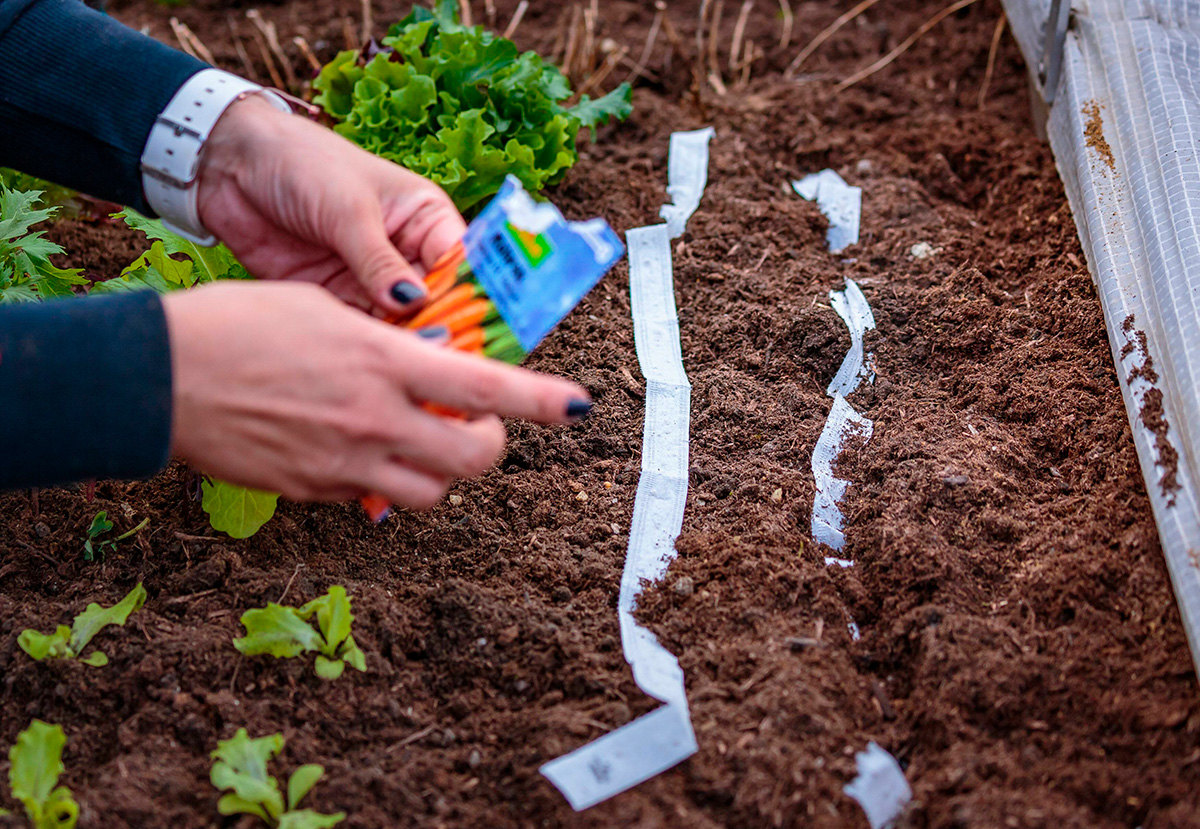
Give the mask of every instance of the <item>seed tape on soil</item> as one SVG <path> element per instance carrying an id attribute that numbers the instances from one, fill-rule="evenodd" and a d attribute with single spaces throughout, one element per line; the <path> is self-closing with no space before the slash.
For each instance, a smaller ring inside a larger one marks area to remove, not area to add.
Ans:
<path id="1" fill-rule="evenodd" d="M 1200 207 L 1200 0 L 1075 0 L 1062 48 L 1062 71 L 1052 92 L 1046 127 L 1101 301 L 1133 436 L 1195 665 L 1200 669 L 1200 502 L 1197 490 L 1200 454 Z M 1005 8 L 1028 65 L 1036 68 L 1042 59 L 1051 0 L 1004 0 Z"/>
<path id="2" fill-rule="evenodd" d="M 542 766 L 541 771 L 577 810 L 588 808 L 663 772 L 695 753 L 697 748 L 684 686 L 684 676 L 677 659 L 632 617 L 637 595 L 647 581 L 659 581 L 675 556 L 674 543 L 681 529 L 687 493 L 690 385 L 683 366 L 673 282 L 670 240 L 680 235 L 698 205 L 707 181 L 708 149 L 712 128 L 672 134 L 669 147 L 668 192 L 674 202 L 660 212 L 666 223 L 628 230 L 631 306 L 639 367 L 647 383 L 641 475 L 636 493 L 627 554 L 618 599 L 622 648 L 640 689 L 665 705 L 582 747 Z"/>

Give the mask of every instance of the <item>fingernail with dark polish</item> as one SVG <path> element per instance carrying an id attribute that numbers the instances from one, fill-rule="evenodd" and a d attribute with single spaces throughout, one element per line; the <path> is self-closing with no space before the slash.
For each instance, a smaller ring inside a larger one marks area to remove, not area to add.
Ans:
<path id="1" fill-rule="evenodd" d="M 419 329 L 416 332 L 419 337 L 430 340 L 441 340 L 449 337 L 450 333 L 448 328 L 444 325 L 435 325 L 433 326 L 426 326 Z"/>
<path id="2" fill-rule="evenodd" d="M 407 305 L 424 296 L 424 292 L 419 286 L 412 282 L 406 281 L 398 281 L 392 287 L 390 293 L 395 300 L 402 305 Z"/>
<path id="3" fill-rule="evenodd" d="M 574 399 L 569 402 L 566 409 L 566 413 L 567 417 L 575 421 L 581 421 L 586 419 L 591 410 L 593 405 L 591 401 L 580 399 Z"/>

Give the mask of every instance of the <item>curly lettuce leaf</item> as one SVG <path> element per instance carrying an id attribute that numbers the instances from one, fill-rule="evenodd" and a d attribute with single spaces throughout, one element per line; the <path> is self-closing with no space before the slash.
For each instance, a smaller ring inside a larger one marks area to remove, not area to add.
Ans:
<path id="1" fill-rule="evenodd" d="M 368 57 L 356 51 L 344 51 L 323 67 L 314 85 L 319 93 L 315 99 L 336 122 L 333 129 L 366 149 L 438 182 L 449 194 L 461 211 L 468 211 L 497 192 L 506 175 L 515 175 L 533 193 L 559 181 L 577 159 L 576 138 L 580 130 L 629 116 L 631 91 L 627 83 L 596 101 L 585 96 L 570 110 L 562 105 L 572 94 L 568 79 L 534 52 L 521 53 L 512 42 L 480 28 L 461 25 L 454 0 L 439 0 L 432 9 L 418 8 L 389 30 L 382 43 L 387 51 Z"/>

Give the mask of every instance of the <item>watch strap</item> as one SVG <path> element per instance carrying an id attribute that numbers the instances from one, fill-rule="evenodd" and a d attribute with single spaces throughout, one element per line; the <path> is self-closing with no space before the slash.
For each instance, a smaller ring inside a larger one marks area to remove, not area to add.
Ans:
<path id="1" fill-rule="evenodd" d="M 144 147 L 140 162 L 144 194 L 147 202 L 168 229 L 193 242 L 206 246 L 214 245 L 217 239 L 203 226 L 198 213 L 197 177 L 205 142 L 221 116 L 232 103 L 251 94 L 262 94 L 279 110 L 291 113 L 291 107 L 282 98 L 259 85 L 219 69 L 207 68 L 195 74 L 182 85 L 157 118 Z"/>

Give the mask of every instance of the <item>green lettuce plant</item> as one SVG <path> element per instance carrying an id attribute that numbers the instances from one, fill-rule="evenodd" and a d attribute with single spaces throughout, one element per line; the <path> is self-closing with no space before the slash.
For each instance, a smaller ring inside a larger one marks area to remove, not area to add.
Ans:
<path id="1" fill-rule="evenodd" d="M 23 804 L 28 819 L 33 829 L 74 829 L 78 818 L 79 808 L 69 788 L 55 785 L 65 769 L 60 757 L 67 741 L 62 727 L 35 720 L 21 733 L 10 751 L 9 783 L 13 797 Z M 8 815 L 8 811 L 0 810 L 0 815 Z"/>
<path id="2" fill-rule="evenodd" d="M 324 774 L 323 766 L 313 764 L 303 765 L 294 771 L 287 783 L 286 801 L 276 779 L 268 773 L 267 763 L 283 749 L 285 739 L 279 734 L 253 739 L 241 727 L 233 738 L 220 742 L 211 756 L 215 761 L 211 769 L 210 780 L 217 789 L 227 792 L 218 801 L 218 811 L 223 815 L 248 814 L 258 817 L 270 826 L 280 829 L 328 829 L 345 819 L 345 813 L 321 814 L 309 809 L 298 810 L 297 806 Z"/>
<path id="3" fill-rule="evenodd" d="M 42 191 L 11 189 L 0 182 L 0 305 L 35 301 L 71 295 L 75 286 L 88 284 L 79 269 L 66 269 L 55 266 L 48 257 L 65 252 L 62 247 L 44 238 L 43 231 L 30 231 L 33 226 L 53 217 L 59 209 L 54 206 L 39 207 Z"/>
<path id="4" fill-rule="evenodd" d="M 41 661 L 49 659 L 73 659 L 97 668 L 108 664 L 108 657 L 97 649 L 83 657 L 83 651 L 97 634 L 106 626 L 113 625 L 123 626 L 131 614 L 143 606 L 148 596 L 142 584 L 138 583 L 133 590 L 114 606 L 105 608 L 96 603 L 90 603 L 74 620 L 71 626 L 59 625 L 54 633 L 48 635 L 32 629 L 25 629 L 18 637 L 18 646 L 35 660 Z"/>
<path id="5" fill-rule="evenodd" d="M 316 652 L 315 671 L 320 678 L 331 680 L 340 677 L 347 664 L 360 671 L 366 671 L 365 656 L 357 645 L 351 632 L 353 617 L 350 600 L 343 586 L 330 586 L 328 593 L 297 608 L 270 603 L 266 607 L 247 610 L 240 620 L 246 631 L 246 636 L 232 640 L 235 648 L 245 655 L 267 655 L 279 658 L 293 658 L 307 652 Z"/>
<path id="6" fill-rule="evenodd" d="M 335 120 L 335 131 L 374 153 L 434 180 L 449 193 L 461 212 L 496 193 L 507 174 L 515 175 L 533 193 L 559 181 L 577 159 L 576 136 L 612 118 L 623 119 L 632 112 L 631 89 L 626 83 L 596 101 L 584 96 L 570 109 L 561 104 L 573 95 L 568 79 L 534 52 L 521 53 L 509 39 L 459 23 L 456 0 L 438 0 L 433 9 L 417 8 L 401 22 L 392 26 L 383 40 L 384 51 L 369 58 L 354 50 L 341 52 L 323 68 L 313 85 L 319 93 L 314 100 Z"/>

